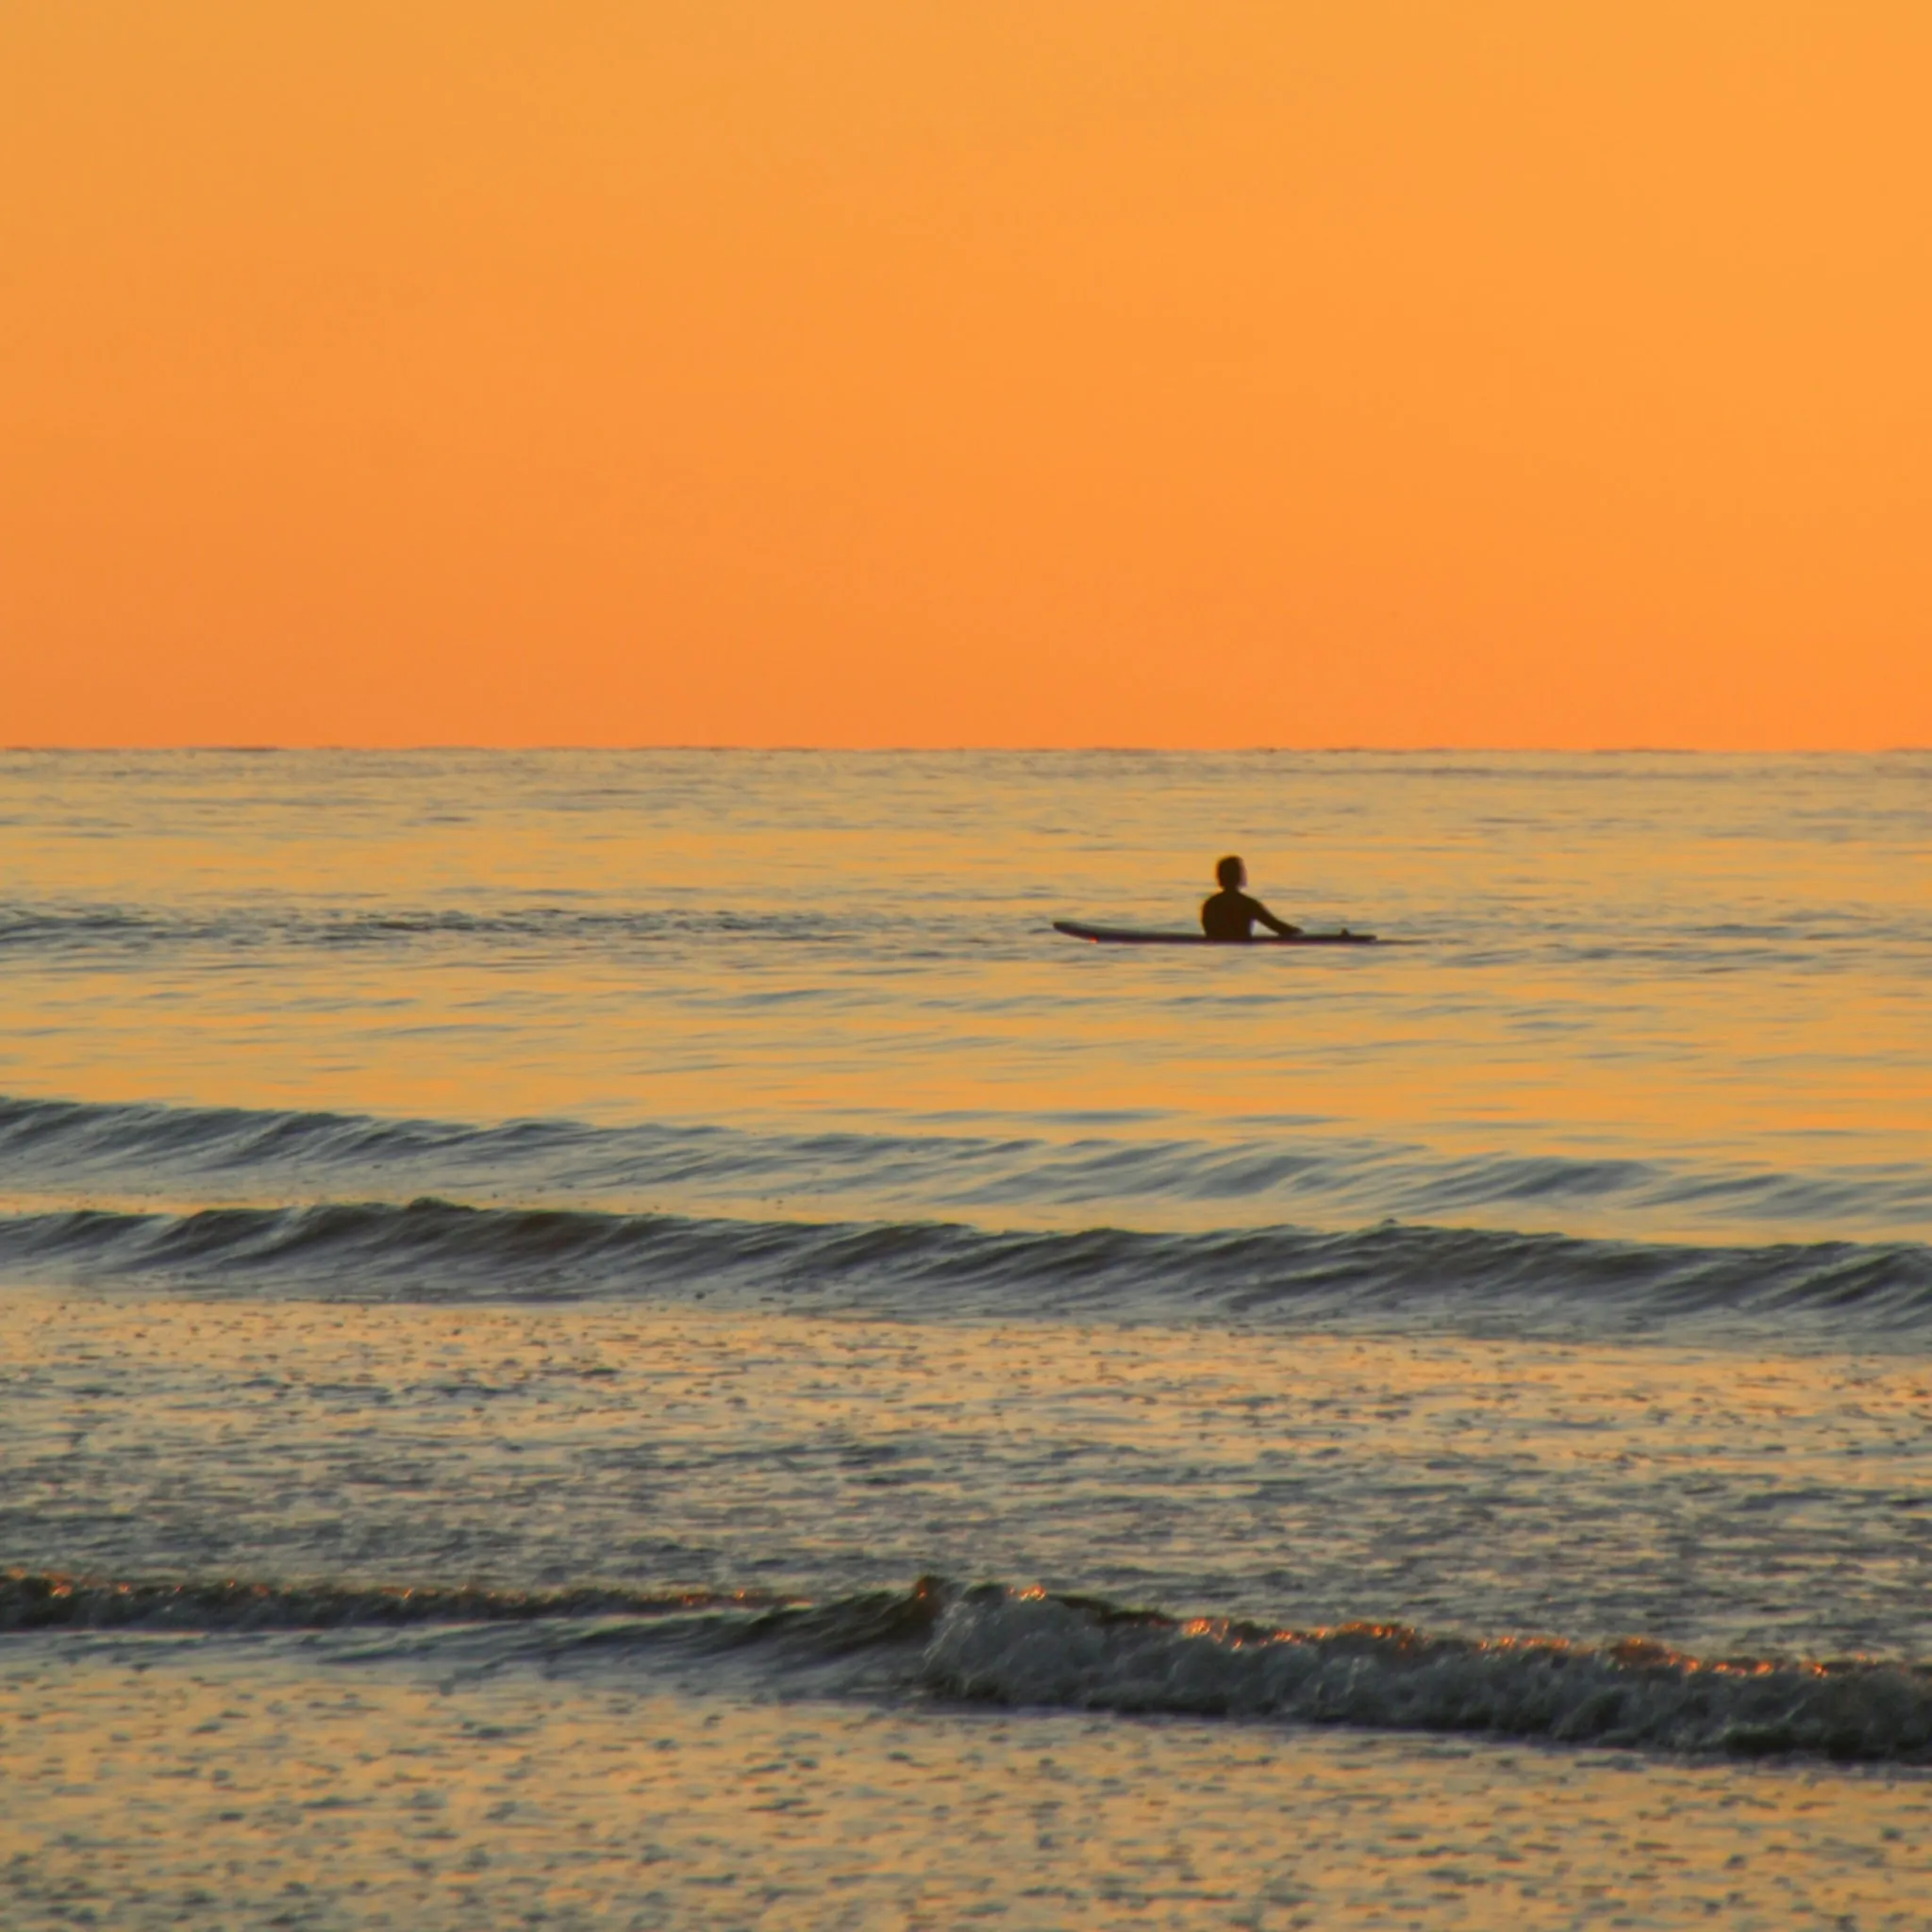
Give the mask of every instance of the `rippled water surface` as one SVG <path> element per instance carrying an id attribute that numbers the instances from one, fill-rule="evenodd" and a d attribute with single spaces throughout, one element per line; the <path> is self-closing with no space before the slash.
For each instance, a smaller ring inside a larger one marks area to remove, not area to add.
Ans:
<path id="1" fill-rule="evenodd" d="M 1921 1236 L 1931 1202 L 1932 758 L 1841 758 L 692 755 L 12 757 L 0 765 L 8 1026 L 0 1079 L 12 1094 L 491 1123 L 536 1117 L 585 1126 L 726 1129 L 737 1158 L 653 1167 L 622 1141 L 566 1177 L 652 1205 L 841 1204 L 1013 1224 L 1046 1219 L 1197 1226 L 1281 1219 L 1342 1226 L 1383 1216 L 1622 1234 Z M 1412 946 L 1232 955 L 1089 948 L 1051 933 L 1055 916 L 1185 924 L 1225 848 L 1247 856 L 1255 891 L 1303 924 L 1374 929 Z"/>
<path id="2" fill-rule="evenodd" d="M 1932 1719 L 1932 758 L 229 754 L 0 758 L 0 1750 L 33 1769 L 0 1825 L 0 1915 L 13 1923 L 459 1924 L 1922 1924 Z M 1100 949 L 1054 935 L 1054 917 L 1182 924 L 1230 848 L 1276 910 L 1404 943 L 1333 950 Z"/>

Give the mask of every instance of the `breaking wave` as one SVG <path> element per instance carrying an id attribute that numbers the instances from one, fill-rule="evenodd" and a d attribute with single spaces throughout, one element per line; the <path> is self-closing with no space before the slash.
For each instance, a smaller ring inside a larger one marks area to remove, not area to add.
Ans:
<path id="1" fill-rule="evenodd" d="M 234 1582 L 117 1583 L 17 1572 L 0 1578 L 0 1633 L 57 1630 L 194 1632 L 390 1630 L 406 1625 L 504 1625 L 544 1632 L 554 1657 L 578 1640 L 643 1667 L 656 1648 L 783 1672 L 857 1662 L 873 1674 L 887 1669 L 901 1694 L 1003 1707 L 1349 1726 L 1700 1755 L 1811 1757 L 1848 1762 L 1932 1763 L 1932 1666 L 1899 1660 L 1693 1657 L 1641 1638 L 1593 1645 L 1549 1638 L 1435 1636 L 1402 1625 L 1362 1624 L 1302 1630 L 1124 1608 L 1101 1600 L 923 1577 L 908 1592 L 875 1591 L 817 1606 L 753 1593 L 648 1594 L 599 1589 L 523 1593 L 460 1589 L 288 1588 Z"/>
<path id="2" fill-rule="evenodd" d="M 1405 1626 L 1361 1624 L 1308 1632 L 1121 1610 L 1101 1603 L 983 1588 L 968 1591 L 941 1618 L 922 1667 L 927 1687 L 954 1697 L 995 1704 L 1340 1724 L 1678 1752 L 1823 1756 L 1840 1760 L 1924 1761 L 1932 1754 L 1932 1669 L 1862 1659 L 1830 1663 L 1762 1658 L 1700 1659 L 1640 1639 L 1593 1647 L 1549 1639 L 1432 1637 Z"/>

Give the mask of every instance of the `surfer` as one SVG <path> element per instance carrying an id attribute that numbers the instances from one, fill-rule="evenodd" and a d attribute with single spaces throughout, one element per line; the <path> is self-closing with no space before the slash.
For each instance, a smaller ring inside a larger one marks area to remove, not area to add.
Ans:
<path id="1" fill-rule="evenodd" d="M 1204 902 L 1201 910 L 1201 924 L 1208 941 L 1219 942 L 1245 942 L 1253 938 L 1252 926 L 1257 920 L 1282 937 L 1296 937 L 1302 929 L 1276 918 L 1261 903 L 1243 892 L 1246 873 L 1241 857 L 1229 855 L 1217 861 L 1216 875 L 1222 889 Z"/>

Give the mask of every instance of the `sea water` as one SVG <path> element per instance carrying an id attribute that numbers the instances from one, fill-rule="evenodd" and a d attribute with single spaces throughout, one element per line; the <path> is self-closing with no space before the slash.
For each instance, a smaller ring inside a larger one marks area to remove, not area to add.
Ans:
<path id="1" fill-rule="evenodd" d="M 238 753 L 8 755 L 0 774 L 0 1924 L 755 1925 L 1924 1924 L 1932 1908 L 1932 757 Z M 1357 949 L 1108 949 L 1056 936 L 1053 918 L 1183 924 L 1231 850 L 1276 911 L 1406 942 Z"/>

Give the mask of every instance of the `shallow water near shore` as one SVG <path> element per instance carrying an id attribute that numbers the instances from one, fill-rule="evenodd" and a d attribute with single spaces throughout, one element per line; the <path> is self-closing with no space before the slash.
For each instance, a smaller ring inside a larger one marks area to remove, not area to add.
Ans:
<path id="1" fill-rule="evenodd" d="M 1898 1774 L 1726 1766 L 1403 1737 L 1031 1712 L 981 1714 L 692 1692 L 616 1674 L 563 1683 L 518 1672 L 451 1682 L 405 1666 L 341 1668 L 327 1650 L 192 1649 L 138 1657 L 33 1640 L 0 1657 L 0 1718 L 25 1797 L 0 1816 L 0 1907 L 12 1924 L 198 1923 L 433 1927 L 490 1924 L 858 1926 L 1140 1924 L 1262 1926 L 1724 1924 L 1742 1928 L 1919 1925 L 1932 1879 L 1932 1784 Z"/>
<path id="2" fill-rule="evenodd" d="M 434 1924 L 1918 1924 L 1932 1784 L 1932 758 L 417 754 L 0 758 L 0 1740 L 26 1774 L 0 1829 L 0 1899 L 13 1923 Z M 1054 936 L 1053 916 L 1184 919 L 1229 847 L 1280 911 L 1424 941 L 1339 954 L 1113 954 Z"/>

